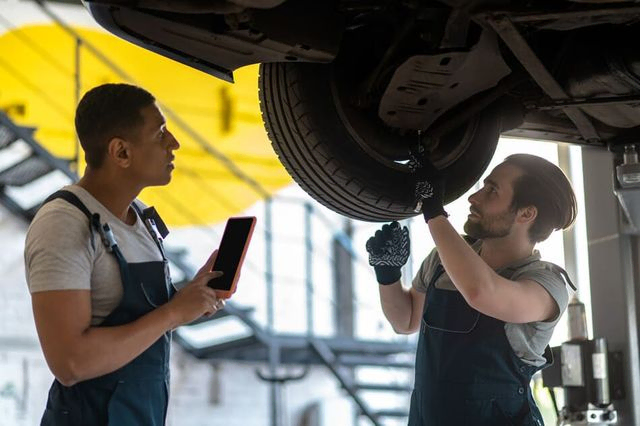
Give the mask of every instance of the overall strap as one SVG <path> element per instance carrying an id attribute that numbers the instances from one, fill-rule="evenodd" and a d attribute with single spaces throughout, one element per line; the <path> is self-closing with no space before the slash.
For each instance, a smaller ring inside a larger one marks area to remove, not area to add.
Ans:
<path id="1" fill-rule="evenodd" d="M 438 278 L 443 274 L 444 274 L 445 270 L 442 264 L 438 263 L 428 283 L 427 288 L 428 289 L 432 286 L 434 286 Z"/>
<path id="2" fill-rule="evenodd" d="M 99 222 L 99 214 L 94 215 L 98 217 L 96 222 L 94 216 L 74 193 L 67 190 L 58 190 L 47 197 L 40 206 L 40 208 L 47 203 L 59 198 L 64 200 L 76 207 L 86 216 L 89 222 L 91 237 L 91 246 L 95 251 L 95 246 L 93 238 L 94 230 L 101 234 L 101 230 Z"/>
<path id="3" fill-rule="evenodd" d="M 552 264 L 552 269 L 561 275 L 565 280 L 568 285 L 575 291 L 577 291 L 577 288 L 571 280 L 568 273 L 567 274 L 566 270 L 559 266 L 554 264 Z"/>
<path id="4" fill-rule="evenodd" d="M 439 277 L 445 273 L 445 270 L 441 263 L 438 263 L 428 283 L 426 288 L 427 290 L 427 295 L 433 286 L 434 289 L 435 288 L 435 284 Z M 423 315 L 426 311 L 427 307 L 429 303 L 428 299 L 428 295 L 423 306 Z"/>
<path id="5" fill-rule="evenodd" d="M 91 235 L 91 246 L 95 251 L 95 245 L 93 239 L 93 234 L 94 230 L 98 232 L 104 245 L 108 251 L 113 253 L 116 258 L 124 285 L 128 276 L 128 270 L 127 263 L 118 246 L 112 231 L 107 223 L 101 224 L 99 213 L 91 213 L 78 197 L 70 191 L 64 190 L 59 190 L 50 195 L 42 204 L 43 205 L 55 199 L 59 198 L 63 199 L 76 207 L 87 216 L 90 225 Z"/>
<path id="6" fill-rule="evenodd" d="M 75 194 L 67 190 L 58 190 L 50 195 L 43 201 L 42 205 L 43 205 L 55 199 L 61 198 L 75 206 L 85 214 L 91 223 L 91 219 L 92 215 L 86 207 Z"/>
<path id="7" fill-rule="evenodd" d="M 427 293 L 431 287 L 435 288 L 435 284 L 442 274 L 446 272 L 439 258 L 433 273 L 426 287 Z M 471 246 L 478 240 L 463 233 L 462 238 Z M 426 308 L 427 303 L 426 302 L 423 312 Z"/>
<path id="8" fill-rule="evenodd" d="M 162 220 L 156 212 L 155 208 L 151 207 L 142 210 L 134 200 L 132 205 L 138 216 L 143 222 L 151 237 L 159 249 L 164 260 L 167 259 L 163 244 L 163 238 L 168 235 L 168 231 Z"/>

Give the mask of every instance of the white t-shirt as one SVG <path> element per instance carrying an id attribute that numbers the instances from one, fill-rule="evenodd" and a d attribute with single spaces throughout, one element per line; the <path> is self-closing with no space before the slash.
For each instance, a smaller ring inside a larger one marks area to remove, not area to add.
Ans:
<path id="1" fill-rule="evenodd" d="M 509 279 L 515 280 L 524 279 L 532 280 L 540 284 L 553 298 L 559 309 L 559 313 L 557 317 L 549 321 L 535 322 L 519 324 L 511 323 L 505 323 L 505 334 L 516 356 L 526 363 L 537 366 L 541 366 L 546 362 L 543 353 L 551 338 L 554 328 L 567 307 L 569 295 L 566 283 L 561 275 L 554 269 L 553 264 L 541 261 L 539 252 L 536 250 L 532 256 L 509 265 L 496 271 L 497 273 L 506 272 Z M 424 260 L 412 284 L 417 291 L 425 293 L 428 285 L 440 260 L 436 249 Z M 436 288 L 445 290 L 458 291 L 445 271 L 435 282 Z M 477 241 L 472 246 L 477 253 L 481 246 L 481 241 Z"/>
<path id="2" fill-rule="evenodd" d="M 92 325 L 98 325 L 117 307 L 122 297 L 122 282 L 119 268 L 115 256 L 107 251 L 98 233 L 91 228 L 87 217 L 79 208 L 62 199 L 56 199 L 46 204 L 38 211 L 27 232 L 25 247 L 25 260 L 27 284 L 31 293 L 53 290 L 91 290 Z M 163 256 L 140 218 L 136 216 L 136 222 L 129 226 L 114 215 L 84 189 L 75 184 L 62 188 L 73 193 L 80 199 L 90 212 L 99 214 L 101 224 L 108 223 L 125 260 L 130 263 L 161 261 Z M 143 208 L 142 203 L 136 202 Z"/>

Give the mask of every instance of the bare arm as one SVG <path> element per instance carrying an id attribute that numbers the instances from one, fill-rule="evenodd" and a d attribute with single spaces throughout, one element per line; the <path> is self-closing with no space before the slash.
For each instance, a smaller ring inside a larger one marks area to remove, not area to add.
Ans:
<path id="1" fill-rule="evenodd" d="M 33 311 L 37 330 L 46 360 L 52 372 L 62 384 L 69 386 L 81 381 L 107 374 L 125 365 L 149 347 L 167 331 L 215 311 L 218 301 L 213 290 L 206 285 L 210 279 L 220 276 L 220 272 L 209 272 L 215 259 L 215 251 L 191 283 L 179 291 L 170 302 L 126 325 L 110 327 L 94 327 L 90 326 L 91 316 L 90 290 L 66 290 L 37 292 L 32 295 Z"/>
<path id="2" fill-rule="evenodd" d="M 427 221 L 430 231 L 438 250 L 441 261 L 451 280 L 470 306 L 484 314 L 509 323 L 523 323 L 548 320 L 555 317 L 559 311 L 557 304 L 549 293 L 537 282 L 530 280 L 515 281 L 506 279 L 497 274 L 460 236 L 444 216 L 440 216 Z"/>
<path id="3" fill-rule="evenodd" d="M 398 280 L 396 283 L 388 285 L 379 285 L 379 289 L 382 308 L 385 316 L 392 326 L 396 333 L 403 334 L 410 334 L 418 330 L 420 326 L 423 308 L 425 300 L 425 294 L 416 291 L 413 287 L 407 290 L 402 285 Z"/>

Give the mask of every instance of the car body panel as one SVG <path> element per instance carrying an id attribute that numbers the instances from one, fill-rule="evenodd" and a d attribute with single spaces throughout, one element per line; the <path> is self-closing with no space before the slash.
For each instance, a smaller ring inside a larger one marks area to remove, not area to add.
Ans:
<path id="1" fill-rule="evenodd" d="M 320 2 L 297 0 L 284 3 L 271 9 L 253 9 L 235 13 L 183 13 L 160 10 L 136 8 L 136 1 L 85 2 L 90 13 L 99 24 L 118 36 L 140 46 L 227 81 L 233 81 L 233 71 L 245 65 L 268 62 L 331 62 L 337 53 L 343 25 L 339 16 L 333 14 Z M 284 28 L 282 22 L 289 22 Z"/>

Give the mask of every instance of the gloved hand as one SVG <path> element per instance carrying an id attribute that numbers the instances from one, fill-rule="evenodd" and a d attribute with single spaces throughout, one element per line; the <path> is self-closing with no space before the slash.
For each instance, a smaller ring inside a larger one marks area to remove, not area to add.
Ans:
<path id="1" fill-rule="evenodd" d="M 377 279 L 380 284 L 385 285 L 392 284 L 399 280 L 401 276 L 401 267 L 406 263 L 410 253 L 410 243 L 409 232 L 406 226 L 402 228 L 396 220 L 390 224 L 386 224 L 369 239 L 366 244 L 366 249 L 369 254 L 369 264 L 374 267 Z"/>
<path id="2" fill-rule="evenodd" d="M 417 178 L 414 191 L 416 203 L 415 211 L 422 211 L 424 217 L 426 222 L 435 217 L 443 215 L 449 217 L 443 206 L 444 190 L 445 185 L 444 178 L 440 172 L 423 156 L 419 157 L 412 154 L 408 166 Z"/>

